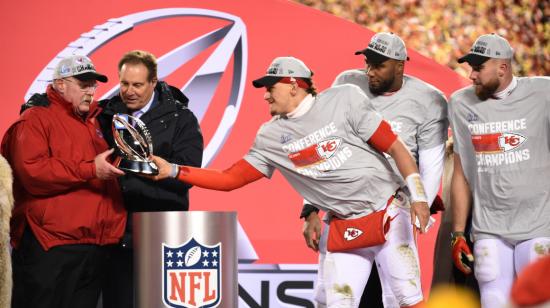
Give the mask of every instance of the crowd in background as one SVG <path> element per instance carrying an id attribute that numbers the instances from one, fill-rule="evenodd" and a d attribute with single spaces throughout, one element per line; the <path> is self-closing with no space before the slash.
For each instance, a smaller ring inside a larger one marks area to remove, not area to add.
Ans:
<path id="1" fill-rule="evenodd" d="M 479 35 L 489 33 L 496 33 L 506 38 L 515 49 L 514 73 L 521 76 L 550 75 L 550 1 L 518 0 L 477 1 L 465 0 L 293 0 L 298 2 L 352 21 L 366 27 L 375 32 L 392 31 L 403 38 L 408 47 L 442 64 L 446 65 L 467 78 L 469 71 L 469 66 L 457 64 L 457 59 L 465 54 Z"/>

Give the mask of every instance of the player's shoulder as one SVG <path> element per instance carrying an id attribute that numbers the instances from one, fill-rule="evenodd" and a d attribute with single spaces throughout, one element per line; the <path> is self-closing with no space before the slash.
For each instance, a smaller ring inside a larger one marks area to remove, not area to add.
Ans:
<path id="1" fill-rule="evenodd" d="M 531 77 L 516 77 L 517 79 L 518 85 L 532 88 L 534 90 L 542 90 L 547 91 L 550 86 L 550 77 L 548 76 L 533 76 Z"/>
<path id="2" fill-rule="evenodd" d="M 475 90 L 473 85 L 470 85 L 455 91 L 455 92 L 452 93 L 449 99 L 449 102 L 450 106 L 454 106 L 451 104 L 463 104 L 470 101 L 476 101 L 477 98 L 475 94 Z"/>
<path id="3" fill-rule="evenodd" d="M 447 104 L 447 100 L 444 94 L 438 89 L 432 85 L 415 77 L 407 75 L 404 75 L 404 84 L 403 91 L 400 95 L 401 98 L 412 102 L 420 108 L 427 115 L 434 115 L 442 112 L 446 114 Z"/>
<path id="4" fill-rule="evenodd" d="M 274 116 L 269 120 L 260 125 L 260 126 L 257 131 L 256 136 L 256 138 L 264 136 L 270 131 L 270 127 L 275 124 L 280 117 L 280 116 L 276 115 L 278 116 Z"/>
<path id="5" fill-rule="evenodd" d="M 365 96 L 364 92 L 362 91 L 360 87 L 354 84 L 349 83 L 345 83 L 343 84 L 333 85 L 333 86 L 323 91 L 319 94 L 319 97 L 327 96 L 340 95 L 345 96 L 347 95 L 352 96 L 357 95 L 361 96 Z"/>
<path id="6" fill-rule="evenodd" d="M 408 75 L 404 75 L 405 86 L 417 95 L 431 97 L 436 97 L 440 98 L 445 99 L 445 96 L 443 92 L 431 84 L 416 77 Z"/>
<path id="7" fill-rule="evenodd" d="M 335 85 L 323 91 L 317 95 L 315 103 L 322 107 L 325 110 L 332 110 L 336 112 L 336 110 L 347 110 L 355 108 L 362 104 L 369 103 L 370 101 L 361 88 L 356 85 L 345 83 L 347 84 Z"/>
<path id="8" fill-rule="evenodd" d="M 367 79 L 366 71 L 363 69 L 349 69 L 351 70 L 346 70 L 342 72 L 337 76 L 335 80 L 335 84 L 338 84 L 354 82 L 368 82 L 368 77 Z"/>

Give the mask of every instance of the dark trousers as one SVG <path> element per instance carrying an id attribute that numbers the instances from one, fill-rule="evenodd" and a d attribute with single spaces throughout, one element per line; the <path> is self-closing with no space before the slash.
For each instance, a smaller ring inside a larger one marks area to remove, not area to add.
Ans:
<path id="1" fill-rule="evenodd" d="M 56 246 L 47 251 L 42 248 L 31 231 L 27 229 L 24 233 L 22 240 L 18 249 L 12 251 L 13 278 L 13 289 L 12 308 L 71 308 L 75 307 L 84 308 L 95 308 L 99 297 L 101 280 L 106 258 L 106 252 L 105 247 L 94 245 L 84 244 Z"/>
<path id="2" fill-rule="evenodd" d="M 133 308 L 134 291 L 133 286 L 133 249 L 129 248 L 124 248 L 119 245 L 109 247 L 109 257 L 106 274 L 102 286 L 102 292 L 103 308 Z"/>

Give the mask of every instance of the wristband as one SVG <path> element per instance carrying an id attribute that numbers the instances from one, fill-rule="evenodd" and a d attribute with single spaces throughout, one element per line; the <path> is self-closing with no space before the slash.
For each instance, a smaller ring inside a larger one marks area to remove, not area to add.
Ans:
<path id="1" fill-rule="evenodd" d="M 315 212 L 318 213 L 319 211 L 319 209 L 310 204 L 306 203 L 305 203 L 301 213 L 300 216 L 300 218 L 304 218 L 306 221 L 307 219 L 311 213 Z"/>
<path id="2" fill-rule="evenodd" d="M 177 177 L 179 173 L 179 166 L 176 164 L 171 164 L 171 170 L 169 176 L 172 178 L 177 178 Z"/>
<path id="3" fill-rule="evenodd" d="M 427 197 L 419 173 L 413 173 L 408 176 L 407 176 L 405 180 L 411 196 L 411 203 L 418 202 L 426 202 L 427 204 Z"/>

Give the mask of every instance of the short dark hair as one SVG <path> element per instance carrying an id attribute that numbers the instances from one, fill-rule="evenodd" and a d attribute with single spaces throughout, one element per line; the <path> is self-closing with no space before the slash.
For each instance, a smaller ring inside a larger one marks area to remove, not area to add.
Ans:
<path id="1" fill-rule="evenodd" d="M 300 78 L 302 79 L 307 83 L 309 87 L 306 90 L 307 93 L 313 95 L 311 96 L 315 96 L 319 93 L 317 93 L 317 89 L 314 84 L 313 81 L 312 77 L 314 76 L 314 72 L 311 70 L 310 69 L 311 75 L 311 77 L 309 78 Z"/>
<path id="2" fill-rule="evenodd" d="M 312 95 L 315 96 L 317 95 L 317 90 L 314 84 L 313 85 L 313 80 L 309 78 L 298 78 L 298 77 L 295 79 L 300 79 L 304 81 L 308 86 L 308 88 L 304 90 L 307 92 L 307 93 Z"/>
<path id="3" fill-rule="evenodd" d="M 123 55 L 118 64 L 118 69 L 119 73 L 124 64 L 143 64 L 148 70 L 148 81 L 150 82 L 157 78 L 157 60 L 155 56 L 151 53 L 146 51 L 140 50 L 133 50 Z"/>

